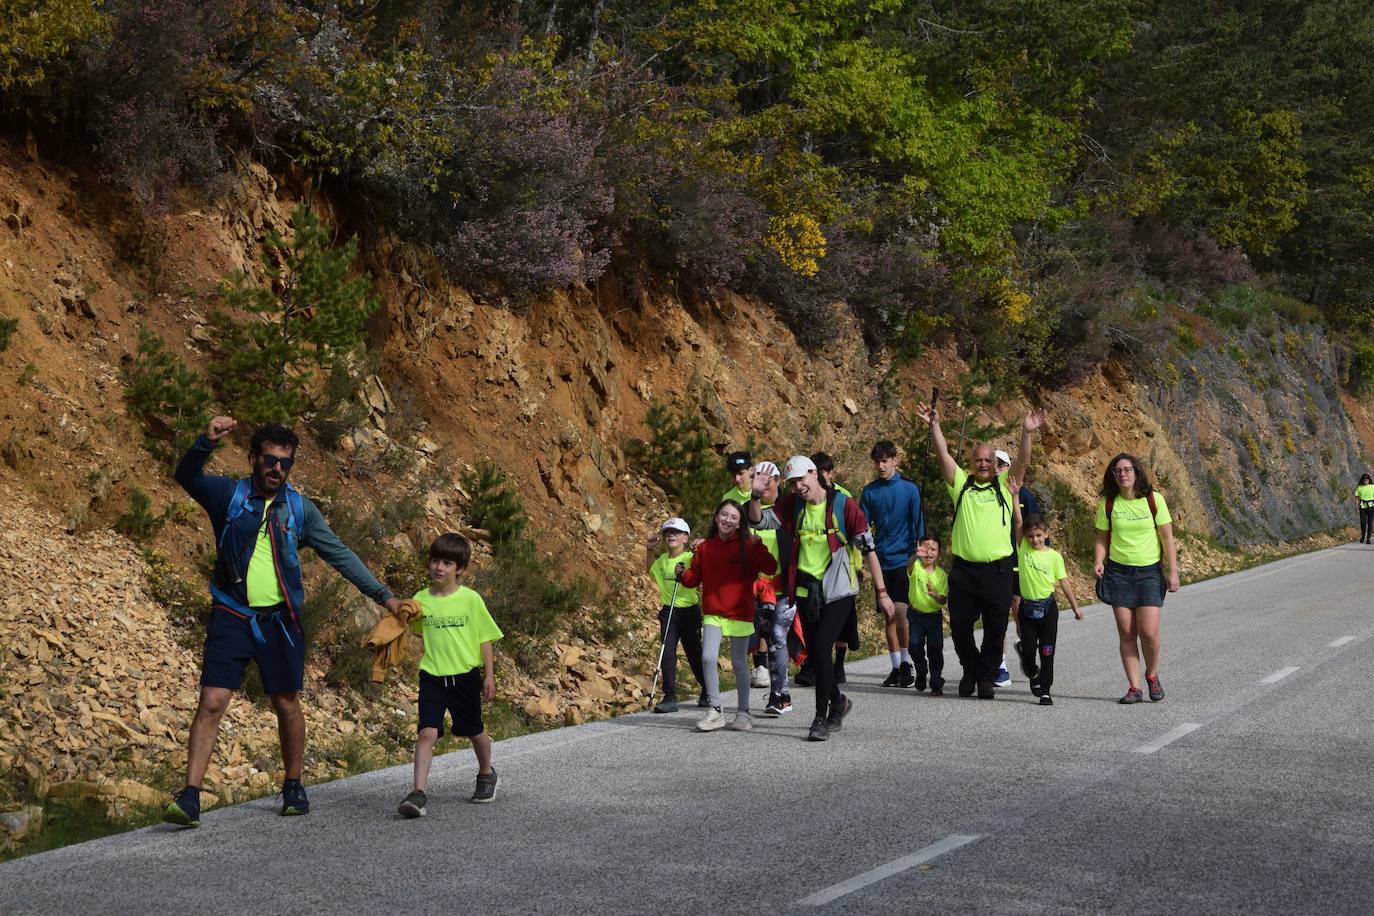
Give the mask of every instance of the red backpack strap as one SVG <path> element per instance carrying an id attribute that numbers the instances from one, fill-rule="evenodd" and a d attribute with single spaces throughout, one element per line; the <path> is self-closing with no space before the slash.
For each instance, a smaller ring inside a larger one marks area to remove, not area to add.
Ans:
<path id="1" fill-rule="evenodd" d="M 1152 489 L 1146 496 L 1148 506 L 1150 510 L 1152 519 L 1158 527 L 1157 514 L 1157 507 L 1155 497 L 1155 491 Z"/>

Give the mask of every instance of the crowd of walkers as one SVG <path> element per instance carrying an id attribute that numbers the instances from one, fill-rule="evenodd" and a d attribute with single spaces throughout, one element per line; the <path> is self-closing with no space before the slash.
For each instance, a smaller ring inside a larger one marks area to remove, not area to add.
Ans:
<path id="1" fill-rule="evenodd" d="M 663 694 L 655 712 L 678 710 L 677 653 L 681 644 L 699 689 L 700 731 L 753 729 L 750 689 L 768 689 L 764 715 L 777 718 L 792 711 L 791 684 L 814 688 L 816 714 L 806 737 L 821 742 L 841 730 L 855 703 L 845 692 L 844 653 L 858 648 L 857 598 L 865 581 L 872 588 L 892 668 L 883 686 L 944 694 L 944 615 L 959 663 L 958 694 L 991 700 L 1008 681 L 1003 642 L 1014 614 L 1019 663 L 1041 705 L 1052 705 L 1060 588 L 1077 618 L 1082 616 L 1047 522 L 1024 483 L 1043 411 L 1024 416 L 1016 457 L 979 443 L 963 468 L 950 453 L 934 405 L 922 411 L 953 513 L 946 570 L 940 540 L 926 528 L 922 488 L 899 472 L 900 455 L 891 441 L 879 441 L 870 452 L 876 476 L 857 497 L 834 480 L 835 462 L 825 453 L 791 456 L 782 467 L 737 451 L 726 457 L 735 484 L 717 505 L 705 536 L 695 541 L 685 519 L 671 517 L 645 542 L 645 568 L 659 586 Z M 205 464 L 238 423 L 216 416 L 178 464 L 176 479 L 207 512 L 217 545 L 197 709 L 191 725 L 184 786 L 164 811 L 164 820 L 191 828 L 200 824 L 201 790 L 225 711 L 252 661 L 278 719 L 284 772 L 281 815 L 298 817 L 311 811 L 302 776 L 306 725 L 301 705 L 306 637 L 299 618 L 305 597 L 298 550 L 308 546 L 362 593 L 389 611 L 371 637 L 394 643 L 410 630 L 423 636 L 413 788 L 397 809 L 405 817 L 424 817 L 433 751 L 446 726 L 471 740 L 479 766 L 471 802 L 490 802 L 499 786 L 481 704 L 494 698 L 493 643 L 503 635 L 478 593 L 462 583 L 471 557 L 470 543 L 456 533 L 443 534 L 429 546 L 429 587 L 404 601 L 380 583 L 330 528 L 319 509 L 288 481 L 299 443 L 292 430 L 271 423 L 255 430 L 247 447 L 248 477 L 207 475 Z M 1104 474 L 1096 521 L 1095 571 L 1098 596 L 1114 608 L 1128 690 L 1120 702 L 1161 701 L 1159 624 L 1164 595 L 1179 585 L 1170 509 L 1135 457 L 1114 457 Z M 735 682 L 735 712 L 727 721 L 722 704 L 717 656 L 728 638 Z M 1360 486 L 1362 540 L 1368 541 L 1374 486 L 1366 475 Z"/>
<path id="2" fill-rule="evenodd" d="M 1059 611 L 1056 593 L 1061 590 L 1076 620 L 1083 617 L 1061 554 L 1052 547 L 1052 528 L 1026 484 L 1034 436 L 1046 419 L 1042 410 L 1024 416 L 1015 458 L 985 442 L 972 448 L 966 468 L 951 454 L 934 405 L 920 409 L 953 512 L 948 546 L 926 527 L 921 485 L 901 474 L 899 450 L 888 440 L 877 441 L 870 453 L 875 476 L 856 497 L 833 480 L 834 462 L 824 453 L 791 456 L 782 467 L 735 451 L 725 459 L 735 485 L 723 495 L 704 538 L 693 540 L 688 522 L 674 516 L 646 541 L 645 565 L 659 588 L 663 694 L 654 712 L 678 711 L 677 651 L 680 643 L 700 689 L 695 703 L 704 710 L 697 730 L 752 730 L 751 686 L 769 690 L 764 716 L 780 717 L 792 711 L 791 684 L 813 687 L 816 713 L 806 737 L 823 742 L 842 728 L 855 703 L 845 692 L 844 653 L 858 647 L 857 598 L 866 577 L 882 621 L 891 669 L 882 686 L 944 694 L 945 619 L 959 665 L 958 695 L 990 700 L 1010 681 L 1004 647 L 1009 622 L 1015 625 L 1014 655 L 1040 705 L 1052 706 Z M 1122 453 L 1104 471 L 1095 521 L 1094 571 L 1097 596 L 1113 609 L 1127 687 L 1120 704 L 1165 698 L 1159 672 L 1161 610 L 1166 593 L 1179 589 L 1177 554 L 1168 505 L 1136 457 Z M 716 657 L 728 635 L 737 695 L 734 715 L 727 718 L 721 704 Z M 1362 500 L 1363 541 L 1370 537 Z M 1374 516 L 1373 483 L 1367 496 Z"/>

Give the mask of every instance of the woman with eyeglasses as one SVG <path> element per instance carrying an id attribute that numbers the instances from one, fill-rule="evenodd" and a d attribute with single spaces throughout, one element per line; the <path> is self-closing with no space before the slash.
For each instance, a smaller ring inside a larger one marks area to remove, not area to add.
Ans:
<path id="1" fill-rule="evenodd" d="M 1163 494 L 1153 489 L 1137 458 L 1124 452 L 1111 459 L 1104 474 L 1095 526 L 1094 568 L 1097 597 L 1113 608 L 1119 636 L 1119 649 L 1129 688 L 1119 702 L 1127 705 L 1142 701 L 1140 657 L 1144 656 L 1146 685 L 1151 702 L 1165 698 L 1158 674 L 1160 613 L 1166 592 L 1176 592 L 1179 587 L 1176 544 L 1173 536 L 1172 519 Z M 1167 560 L 1167 577 L 1163 569 L 1161 560 Z"/>

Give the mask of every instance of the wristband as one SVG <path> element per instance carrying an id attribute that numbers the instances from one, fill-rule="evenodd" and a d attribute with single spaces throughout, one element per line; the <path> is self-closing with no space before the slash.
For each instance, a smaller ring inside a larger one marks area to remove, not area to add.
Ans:
<path id="1" fill-rule="evenodd" d="M 888 594 L 888 590 L 886 588 L 882 588 L 877 590 L 878 595 L 884 595 Z"/>

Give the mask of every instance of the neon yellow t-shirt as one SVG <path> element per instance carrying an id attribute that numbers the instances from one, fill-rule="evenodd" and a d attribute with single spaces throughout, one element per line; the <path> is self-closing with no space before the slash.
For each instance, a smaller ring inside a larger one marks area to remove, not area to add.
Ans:
<path id="1" fill-rule="evenodd" d="M 754 529 L 754 533 L 758 535 L 766 548 L 776 561 L 781 562 L 778 545 L 778 529 Z M 774 504 L 765 504 L 761 503 L 761 510 L 772 509 Z M 773 575 L 760 574 L 760 578 L 771 579 Z"/>
<path id="2" fill-rule="evenodd" d="M 660 605 L 667 606 L 672 599 L 675 582 L 675 567 L 680 563 L 689 568 L 693 557 L 692 551 L 686 550 L 677 557 L 671 557 L 665 550 L 650 566 L 649 573 L 658 586 L 660 595 Z M 689 607 L 699 603 L 699 590 L 679 585 L 677 589 L 677 596 L 673 606 L 679 608 Z"/>
<path id="3" fill-rule="evenodd" d="M 731 500 L 736 502 L 745 507 L 752 497 L 752 488 L 747 489 L 736 486 L 726 491 L 722 497 L 722 501 Z"/>
<path id="4" fill-rule="evenodd" d="M 1042 550 L 1033 549 L 1026 538 L 1022 538 L 1018 546 L 1018 568 L 1020 592 L 1023 598 L 1034 600 L 1041 600 L 1052 595 L 1059 580 L 1066 578 L 1066 569 L 1061 553 L 1048 547 Z"/>
<path id="5" fill-rule="evenodd" d="M 259 523 L 255 547 L 251 556 L 245 580 L 249 607 L 265 609 L 285 602 L 273 559 L 273 552 L 268 526 L 265 521 L 275 500 L 267 500 L 264 507 L 263 523 Z"/>
<path id="6" fill-rule="evenodd" d="M 448 596 L 434 597 L 427 588 L 413 596 L 423 610 L 414 624 L 415 631 L 423 636 L 424 653 L 420 663 L 420 670 L 437 677 L 463 674 L 482 665 L 481 644 L 501 639 L 503 633 L 490 615 L 482 597 L 470 588 L 462 586 Z"/>
<path id="7" fill-rule="evenodd" d="M 1015 498 L 1008 487 L 1006 472 L 998 476 L 995 483 L 984 485 L 975 484 L 964 493 L 960 502 L 959 495 L 969 475 L 964 468 L 956 468 L 953 484 L 946 487 L 952 501 L 959 505 L 951 538 L 951 553 L 969 562 L 986 563 L 1010 556 L 1014 502 Z M 999 501 L 993 486 L 1002 487 L 1005 508 Z"/>
<path id="8" fill-rule="evenodd" d="M 1363 484 L 1357 486 L 1357 497 L 1362 507 L 1374 506 L 1374 484 Z"/>
<path id="9" fill-rule="evenodd" d="M 919 560 L 909 574 L 909 592 L 910 606 L 919 613 L 939 613 L 943 607 L 926 592 L 926 584 L 930 583 L 936 591 L 943 595 L 948 595 L 948 574 L 937 565 L 928 571 Z"/>
<path id="10" fill-rule="evenodd" d="M 800 541 L 800 547 L 797 566 L 798 570 L 818 579 L 822 579 L 831 561 L 831 552 L 825 529 L 825 503 L 812 504 L 808 502 L 805 505 L 801 520 L 800 529 L 797 533 Z"/>
<path id="11" fill-rule="evenodd" d="M 1148 566 L 1161 561 L 1161 548 L 1156 525 L 1171 524 L 1173 520 L 1163 494 L 1157 491 L 1154 494 L 1157 512 L 1152 520 L 1147 498 L 1141 497 L 1129 500 L 1117 497 L 1113 504 L 1109 558 L 1117 563 L 1130 566 Z M 1104 499 L 1099 501 L 1095 524 L 1096 530 L 1108 531 Z"/>

